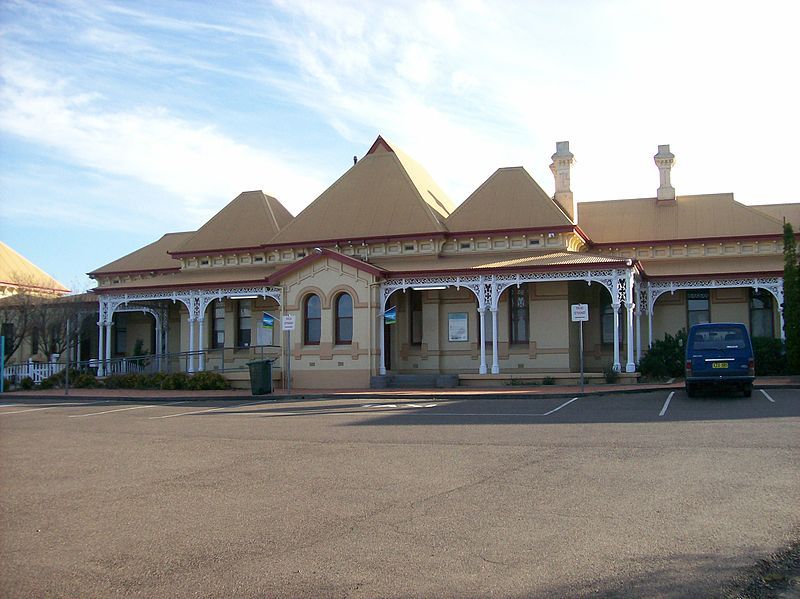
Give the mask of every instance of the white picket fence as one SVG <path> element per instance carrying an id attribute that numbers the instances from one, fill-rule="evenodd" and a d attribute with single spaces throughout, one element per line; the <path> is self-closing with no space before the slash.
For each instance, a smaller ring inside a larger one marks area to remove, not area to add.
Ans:
<path id="1" fill-rule="evenodd" d="M 18 382 L 27 377 L 31 378 L 35 384 L 40 384 L 41 381 L 59 372 L 65 368 L 65 364 L 53 363 L 45 363 L 27 362 L 29 363 L 8 366 L 4 368 L 3 373 L 4 378 L 13 380 Z"/>
<path id="2" fill-rule="evenodd" d="M 23 364 L 6 366 L 3 371 L 4 378 L 18 383 L 27 377 L 31 378 L 36 385 L 40 384 L 43 380 L 65 369 L 65 364 L 56 362 L 40 363 L 30 361 Z M 145 370 L 139 359 L 117 359 L 110 361 L 107 365 L 108 374 L 116 374 L 139 373 Z M 76 368 L 82 371 L 96 369 L 98 365 L 97 359 L 72 365 L 72 368 Z"/>

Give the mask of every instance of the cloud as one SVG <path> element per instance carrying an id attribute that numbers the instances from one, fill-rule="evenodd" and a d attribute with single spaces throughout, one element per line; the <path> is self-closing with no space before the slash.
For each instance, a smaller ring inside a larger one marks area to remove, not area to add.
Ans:
<path id="1" fill-rule="evenodd" d="M 296 212 L 323 189 L 323 183 L 299 165 L 282 160 L 263 150 L 245 145 L 220 132 L 211 124 L 190 121 L 171 115 L 169 109 L 158 107 L 144 107 L 131 111 L 115 111 L 101 107 L 102 97 L 96 94 L 72 90 L 70 82 L 42 74 L 29 64 L 7 63 L 3 71 L 3 86 L 0 92 L 0 130 L 31 142 L 44 145 L 75 164 L 105 173 L 134 179 L 168 192 L 194 221 L 199 215 L 208 216 L 209 210 L 246 189 L 261 189 L 280 198 L 291 211 Z"/>

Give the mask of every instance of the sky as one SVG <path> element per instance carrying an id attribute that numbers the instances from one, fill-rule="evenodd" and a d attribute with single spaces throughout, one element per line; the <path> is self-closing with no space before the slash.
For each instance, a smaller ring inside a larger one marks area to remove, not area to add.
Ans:
<path id="1" fill-rule="evenodd" d="M 95 285 L 85 274 L 157 239 L 167 232 L 195 230 L 243 190 L 261 189 L 279 199 L 295 216 L 331 184 L 381 135 L 422 163 L 457 206 L 498 168 L 523 165 L 549 194 L 555 188 L 549 168 L 556 141 L 568 140 L 576 160 L 571 187 L 577 202 L 654 196 L 659 182 L 653 158 L 659 144 L 669 144 L 676 157 L 671 180 L 678 194 L 731 192 L 745 204 L 799 202 L 800 192 L 791 184 L 800 136 L 798 76 L 800 2 L 595 0 L 311 1 L 301 0 L 193 2 L 139 0 L 135 2 L 0 0 L 0 239 L 77 293 Z"/>

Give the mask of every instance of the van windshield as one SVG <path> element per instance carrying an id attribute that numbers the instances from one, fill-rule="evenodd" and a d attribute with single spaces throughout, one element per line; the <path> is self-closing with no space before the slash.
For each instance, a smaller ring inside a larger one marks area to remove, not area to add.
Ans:
<path id="1" fill-rule="evenodd" d="M 744 336 L 742 330 L 737 327 L 721 327 L 719 328 L 707 329 L 695 331 L 693 346 L 695 350 L 712 349 L 745 349 L 746 347 Z"/>

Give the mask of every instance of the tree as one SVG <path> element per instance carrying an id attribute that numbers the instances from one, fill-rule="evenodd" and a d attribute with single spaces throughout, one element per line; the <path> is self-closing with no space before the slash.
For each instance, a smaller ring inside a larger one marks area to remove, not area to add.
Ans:
<path id="1" fill-rule="evenodd" d="M 79 295 L 57 297 L 34 292 L 33 287 L 22 282 L 17 285 L 19 291 L 13 295 L 0 299 L 0 321 L 1 333 L 5 338 L 5 359 L 8 360 L 29 342 L 31 355 L 42 354 L 49 360 L 53 354 L 62 354 L 69 345 L 67 337 L 67 321 L 71 322 L 74 343 L 80 314 L 87 311 L 86 302 Z M 19 351 L 18 360 L 26 359 L 25 352 Z M 19 281 L 21 277 L 16 277 L 14 281 Z"/>
<path id="2" fill-rule="evenodd" d="M 785 221 L 784 228 L 784 300 L 783 313 L 788 367 L 791 374 L 800 374 L 800 267 L 798 263 L 798 257 L 794 232 L 791 223 Z"/>
<path id="3" fill-rule="evenodd" d="M 30 338 L 33 327 L 33 316 L 39 299 L 31 293 L 24 292 L 0 299 L 0 326 L 2 326 L 2 334 L 5 338 L 5 359 L 7 360 L 15 354 L 25 340 Z"/>

